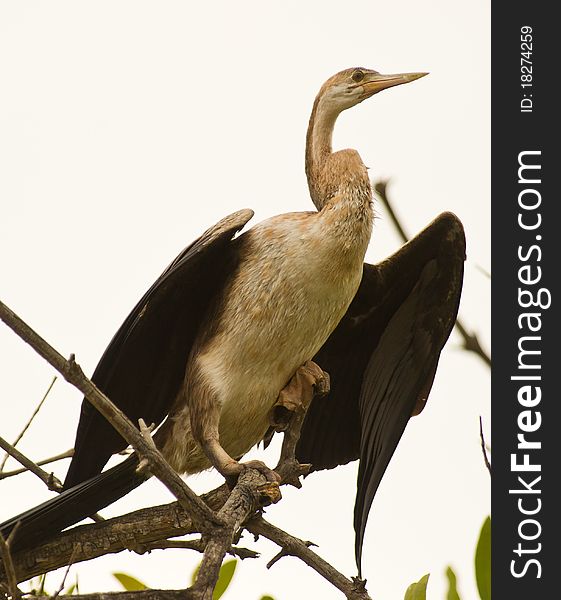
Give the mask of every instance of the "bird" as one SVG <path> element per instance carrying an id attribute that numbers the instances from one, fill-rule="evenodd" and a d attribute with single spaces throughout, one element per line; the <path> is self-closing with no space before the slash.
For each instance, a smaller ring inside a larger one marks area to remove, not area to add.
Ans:
<path id="1" fill-rule="evenodd" d="M 356 67 L 337 72 L 322 85 L 313 104 L 306 137 L 305 168 L 310 196 L 316 210 L 277 215 L 241 232 L 254 214 L 250 209 L 240 210 L 222 219 L 182 251 L 140 299 L 111 340 L 90 379 L 135 423 L 142 419 L 158 428 L 153 439 L 171 466 L 181 474 L 193 474 L 214 466 L 230 483 L 247 467 L 257 468 L 274 482 L 277 474 L 259 461 L 242 462 L 242 456 L 271 433 L 271 411 L 280 394 L 302 374 L 310 386 L 318 382 L 324 370 L 330 377 L 330 389 L 323 398 L 314 398 L 306 415 L 295 457 L 318 472 L 359 459 L 354 521 L 356 563 L 361 574 L 363 541 L 369 510 L 383 475 L 410 418 L 423 410 L 435 376 L 439 357 L 453 327 L 461 295 L 466 237 L 460 220 L 452 212 L 443 213 L 390 257 L 375 265 L 364 262 L 374 223 L 373 194 L 367 168 L 356 149 L 332 150 L 332 132 L 338 115 L 384 90 L 420 79 L 424 72 L 385 75 L 371 69 Z M 73 453 L 62 494 L 0 525 L 5 536 L 20 522 L 12 544 L 15 552 L 32 546 L 105 507 L 144 481 L 135 453 L 113 468 L 102 471 L 111 456 L 126 449 L 127 443 L 84 398 Z"/>

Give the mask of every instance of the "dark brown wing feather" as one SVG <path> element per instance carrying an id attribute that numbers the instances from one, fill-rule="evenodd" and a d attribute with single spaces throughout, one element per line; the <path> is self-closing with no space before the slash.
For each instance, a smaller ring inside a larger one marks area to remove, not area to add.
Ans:
<path id="1" fill-rule="evenodd" d="M 440 353 L 455 322 L 462 285 L 465 241 L 462 225 L 452 213 L 444 213 L 391 257 L 378 265 L 365 265 L 361 286 L 346 315 L 314 359 L 331 377 L 331 391 L 327 397 L 314 400 L 306 417 L 296 456 L 303 463 L 312 463 L 314 470 L 330 468 L 360 458 L 356 503 L 355 507 L 356 559 L 360 571 L 363 538 L 369 510 L 377 488 L 418 400 L 426 398 L 431 388 Z"/>
<path id="2" fill-rule="evenodd" d="M 206 313 L 216 297 L 224 287 L 227 279 L 236 269 L 238 258 L 236 244 L 230 243 L 233 237 L 253 215 L 252 210 L 242 210 L 223 219 L 179 254 L 137 304 L 117 332 L 102 357 L 92 377 L 94 383 L 136 424 L 141 417 L 148 423 L 160 424 L 171 407 L 182 380 L 190 350 Z M 84 399 L 76 437 L 75 452 L 65 482 L 65 490 L 99 473 L 111 455 L 124 449 L 128 444 L 99 413 Z"/>

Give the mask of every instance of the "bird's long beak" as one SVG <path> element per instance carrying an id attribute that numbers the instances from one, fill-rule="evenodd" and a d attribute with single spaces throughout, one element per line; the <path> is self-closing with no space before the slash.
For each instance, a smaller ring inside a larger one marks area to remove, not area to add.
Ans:
<path id="1" fill-rule="evenodd" d="M 365 78 L 361 84 L 365 91 L 367 97 L 368 97 L 385 89 L 395 86 L 411 82 L 427 75 L 429 73 L 423 72 L 416 72 L 414 73 L 390 74 L 371 73 L 367 74 Z"/>

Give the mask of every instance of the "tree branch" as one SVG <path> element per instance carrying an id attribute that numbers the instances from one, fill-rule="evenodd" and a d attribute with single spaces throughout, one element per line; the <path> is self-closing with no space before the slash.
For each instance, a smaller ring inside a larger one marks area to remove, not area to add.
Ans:
<path id="1" fill-rule="evenodd" d="M 4 559 L 0 580 L 7 580 L 10 592 L 18 581 L 66 564 L 78 562 L 127 548 L 142 552 L 149 550 L 152 543 L 166 544 L 167 538 L 197 532 L 202 533 L 203 558 L 194 586 L 188 590 L 125 592 L 113 594 L 88 594 L 75 597 L 89 600 L 118 599 L 185 598 L 197 600 L 211 600 L 225 554 L 232 551 L 232 542 L 247 520 L 265 505 L 280 501 L 279 484 L 270 482 L 257 469 L 245 468 L 231 494 L 224 485 L 201 498 L 195 495 L 165 460 L 154 444 L 149 428 L 140 420 L 140 432 L 128 419 L 83 373 L 72 355 L 69 361 L 65 359 L 6 306 L 0 301 L 0 318 L 85 395 L 87 399 L 115 428 L 138 453 L 141 466 L 146 465 L 178 499 L 178 503 L 146 509 L 100 523 L 75 527 L 62 533 L 53 541 Z M 279 544 L 284 551 L 300 558 L 344 593 L 349 600 L 369 600 L 364 581 L 347 579 L 307 547 L 305 543 L 268 523 L 261 518 L 253 516 L 247 528 L 255 534 L 261 534 Z M 278 467 L 285 483 L 300 486 L 298 476 L 307 471 L 307 466 L 299 464 L 293 455 L 310 399 L 303 394 L 301 402 L 289 420 Z M 18 452 L 10 446 L 10 453 Z"/>
<path id="2" fill-rule="evenodd" d="M 0 317 L 10 328 L 58 371 L 62 374 L 64 378 L 82 392 L 90 403 L 105 417 L 126 441 L 138 452 L 140 457 L 147 460 L 152 474 L 156 476 L 191 514 L 201 530 L 210 525 L 219 525 L 216 516 L 185 483 L 181 478 L 167 463 L 159 451 L 145 440 L 142 434 L 131 422 L 122 411 L 113 404 L 84 374 L 72 355 L 68 361 L 52 347 L 7 306 L 0 301 Z"/>
<path id="3" fill-rule="evenodd" d="M 4 537 L 0 531 L 0 554 L 4 566 L 6 585 L 3 586 L 10 595 L 13 600 L 20 597 L 21 593 L 17 586 L 17 580 L 16 573 L 10 549 L 11 541 L 14 535 L 10 535 L 7 540 Z"/>
<path id="4" fill-rule="evenodd" d="M 343 593 L 348 600 L 371 600 L 365 588 L 365 581 L 357 578 L 352 580 L 347 578 L 309 548 L 309 542 L 306 542 L 287 533 L 268 522 L 261 517 L 255 517 L 247 523 L 247 530 L 256 535 L 261 535 L 272 541 L 283 548 L 285 555 L 295 556 L 313 569 Z"/>
<path id="5" fill-rule="evenodd" d="M 455 324 L 456 328 L 464 340 L 463 349 L 474 353 L 482 359 L 488 367 L 491 367 L 491 358 L 482 348 L 476 334 L 469 332 L 458 317 Z M 387 189 L 388 181 L 382 181 L 375 182 L 374 188 L 378 196 L 386 208 L 392 222 L 403 242 L 406 242 L 410 239 L 396 214 L 390 201 L 387 194 Z"/>
<path id="6" fill-rule="evenodd" d="M 60 492 L 62 488 L 62 483 L 55 477 L 53 473 L 48 473 L 41 468 L 13 446 L 1 437 L 0 438 L 0 446 L 6 453 L 14 458 L 28 470 L 34 474 L 45 483 L 49 490 Z"/>
<path id="7" fill-rule="evenodd" d="M 13 447 L 15 447 L 23 437 L 41 408 L 54 385 L 58 377 L 54 376 L 51 382 L 38 405 L 35 409 L 31 416 L 16 439 L 13 443 Z M 5 466 L 5 465 L 10 454 L 6 453 L 0 465 L 0 478 L 2 474 Z"/>
<path id="8" fill-rule="evenodd" d="M 483 431 L 482 418 L 481 416 L 479 417 L 480 435 L 481 445 L 484 461 L 487 469 L 491 475 L 492 469 L 491 464 L 488 457 L 485 440 Z"/>
<path id="9" fill-rule="evenodd" d="M 263 474 L 251 467 L 242 472 L 234 489 L 221 509 L 218 514 L 225 524 L 219 531 L 215 531 L 207 543 L 195 583 L 191 589 L 196 593 L 195 597 L 201 600 L 212 600 L 214 589 L 218 580 L 221 565 L 226 554 L 231 548 L 234 536 L 248 517 L 264 506 L 278 502 L 281 498 L 279 487 L 277 483 L 268 482 Z"/>
<path id="10" fill-rule="evenodd" d="M 71 449 L 64 452 L 56 455 L 36 462 L 32 465 L 40 466 L 53 463 L 63 459 L 72 457 L 74 453 L 74 449 Z M 0 472 L 0 480 L 8 478 L 30 471 L 30 469 L 26 467 L 22 468 L 9 471 L 4 471 Z"/>

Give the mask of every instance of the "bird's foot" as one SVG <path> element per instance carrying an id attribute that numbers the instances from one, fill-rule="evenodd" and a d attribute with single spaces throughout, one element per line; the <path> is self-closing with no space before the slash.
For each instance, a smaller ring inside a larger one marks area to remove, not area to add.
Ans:
<path id="1" fill-rule="evenodd" d="M 312 361 L 308 361 L 300 367 L 299 367 L 287 385 L 281 391 L 271 413 L 271 424 L 276 431 L 285 431 L 293 413 L 307 410 L 314 396 L 324 396 L 330 391 L 330 379 L 328 373 L 324 372 L 317 364 Z"/>
<path id="2" fill-rule="evenodd" d="M 222 466 L 220 470 L 221 474 L 225 477 L 227 485 L 231 490 L 235 486 L 240 475 L 247 469 L 255 469 L 265 477 L 269 483 L 278 484 L 281 480 L 280 476 L 261 461 L 255 460 L 244 462 L 239 462 L 233 460 Z"/>

